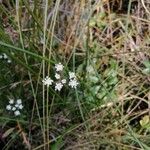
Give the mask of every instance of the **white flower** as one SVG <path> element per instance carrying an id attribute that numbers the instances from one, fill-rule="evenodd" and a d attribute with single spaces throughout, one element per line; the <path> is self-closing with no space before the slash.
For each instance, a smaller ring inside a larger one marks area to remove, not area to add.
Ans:
<path id="1" fill-rule="evenodd" d="M 22 100 L 20 99 L 19 98 L 16 102 L 16 104 L 19 104 L 17 105 L 22 104 Z"/>
<path id="2" fill-rule="evenodd" d="M 42 80 L 43 84 L 48 86 L 51 85 L 52 85 L 53 81 L 50 77 L 47 76 L 46 78 Z"/>
<path id="3" fill-rule="evenodd" d="M 60 79 L 60 75 L 57 73 L 56 72 L 55 77 L 56 79 Z"/>
<path id="4" fill-rule="evenodd" d="M 3 57 L 3 55 L 0 55 L 0 59 L 4 58 Z"/>
<path id="5" fill-rule="evenodd" d="M 15 104 L 15 107 L 18 108 L 19 106 L 19 104 Z"/>
<path id="6" fill-rule="evenodd" d="M 23 105 L 22 104 L 18 106 L 18 109 L 23 109 Z"/>
<path id="7" fill-rule="evenodd" d="M 11 62 L 10 58 L 9 60 L 7 60 L 8 63 L 12 63 Z"/>
<path id="8" fill-rule="evenodd" d="M 76 79 L 71 80 L 69 82 L 69 86 L 71 86 L 71 88 L 77 88 L 75 87 L 79 84 Z"/>
<path id="9" fill-rule="evenodd" d="M 17 110 L 14 112 L 15 116 L 19 116 L 20 115 L 20 111 Z"/>
<path id="10" fill-rule="evenodd" d="M 62 83 L 56 83 L 55 87 L 55 91 L 58 91 L 56 90 L 60 91 L 62 89 L 63 85 Z"/>
<path id="11" fill-rule="evenodd" d="M 5 59 L 9 58 L 8 57 L 4 52 L 3 57 Z"/>
<path id="12" fill-rule="evenodd" d="M 66 79 L 61 80 L 62 83 L 65 84 L 66 83 Z"/>
<path id="13" fill-rule="evenodd" d="M 76 76 L 74 72 L 69 72 L 69 79 L 77 78 L 76 77 Z"/>
<path id="14" fill-rule="evenodd" d="M 14 100 L 12 99 L 10 99 L 9 102 L 9 104 L 14 104 Z"/>
<path id="15" fill-rule="evenodd" d="M 11 110 L 11 105 L 7 105 L 6 108 L 7 110 Z"/>
<path id="16" fill-rule="evenodd" d="M 55 65 L 56 72 L 57 71 L 62 71 L 64 67 L 61 63 L 59 63 Z"/>
<path id="17" fill-rule="evenodd" d="M 14 107 L 13 106 L 12 111 L 15 111 L 16 109 L 16 107 Z"/>

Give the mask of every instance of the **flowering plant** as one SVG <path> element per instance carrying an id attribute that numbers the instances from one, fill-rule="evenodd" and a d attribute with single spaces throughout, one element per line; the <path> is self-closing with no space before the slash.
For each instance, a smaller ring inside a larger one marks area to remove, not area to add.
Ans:
<path id="1" fill-rule="evenodd" d="M 11 63 L 11 61 L 8 56 L 4 53 L 2 54 L 0 54 L 0 59 L 5 60 L 8 62 L 6 63 Z"/>
<path id="2" fill-rule="evenodd" d="M 61 89 L 62 89 L 64 85 L 68 83 L 68 87 L 69 86 L 72 88 L 76 89 L 76 88 L 79 83 L 78 84 L 77 78 L 74 72 L 69 72 L 68 77 L 69 75 L 68 82 L 66 81 L 68 80 L 62 77 L 63 71 L 64 66 L 60 63 L 59 63 L 55 65 L 55 72 L 56 70 L 55 77 L 55 81 L 51 79 L 51 78 L 47 76 L 42 80 L 43 84 L 49 87 L 51 85 L 55 84 L 55 91 L 61 91 Z"/>
<path id="3" fill-rule="evenodd" d="M 16 102 L 14 99 L 10 99 L 9 102 L 10 103 L 6 106 L 6 110 L 7 110 L 14 113 L 15 116 L 19 116 L 21 114 L 20 111 L 21 110 L 23 109 L 22 100 L 21 99 L 17 99 Z"/>

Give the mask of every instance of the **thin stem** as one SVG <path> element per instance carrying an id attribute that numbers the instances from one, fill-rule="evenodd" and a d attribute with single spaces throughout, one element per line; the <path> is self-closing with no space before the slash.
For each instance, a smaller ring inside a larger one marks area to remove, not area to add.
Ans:
<path id="1" fill-rule="evenodd" d="M 43 38 L 43 42 L 44 40 L 43 47 L 43 57 L 45 57 L 46 53 L 46 35 L 47 21 L 47 16 L 48 4 L 48 0 L 46 0 L 43 2 L 45 7 L 44 8 L 44 20 L 43 35 L 44 33 Z M 45 144 L 46 142 L 46 132 L 45 134 L 46 130 L 46 126 L 45 128 L 46 123 L 45 116 L 45 87 L 43 83 L 43 128 L 44 136 L 43 139 Z M 45 60 L 43 60 L 43 80 L 45 77 L 45 67 L 46 65 Z M 46 150 L 46 146 L 44 146 L 44 150 Z"/>

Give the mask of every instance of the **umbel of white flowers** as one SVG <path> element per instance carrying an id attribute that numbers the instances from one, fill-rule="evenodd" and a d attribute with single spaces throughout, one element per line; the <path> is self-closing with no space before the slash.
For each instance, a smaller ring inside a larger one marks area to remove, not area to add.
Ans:
<path id="1" fill-rule="evenodd" d="M 0 55 L 0 59 L 3 59 L 7 61 L 7 63 L 11 63 L 11 61 L 5 53 L 1 54 Z"/>
<path id="2" fill-rule="evenodd" d="M 17 99 L 16 102 L 14 99 L 10 99 L 9 102 L 10 103 L 6 106 L 6 110 L 14 113 L 15 116 L 19 116 L 21 114 L 20 111 L 21 110 L 23 109 L 22 100 L 21 99 Z"/>
<path id="3" fill-rule="evenodd" d="M 55 86 L 55 91 L 61 91 L 61 90 L 66 83 L 67 85 L 67 79 L 64 79 L 62 76 L 64 66 L 60 63 L 56 64 L 55 65 L 55 72 L 56 70 L 55 77 L 55 81 L 50 78 L 51 77 L 45 76 L 47 77 L 42 80 L 43 84 L 49 87 L 51 84 L 52 86 L 54 82 Z M 69 72 L 69 80 L 68 85 L 72 88 L 76 89 L 77 85 L 79 84 L 77 80 L 76 76 L 74 72 Z"/>

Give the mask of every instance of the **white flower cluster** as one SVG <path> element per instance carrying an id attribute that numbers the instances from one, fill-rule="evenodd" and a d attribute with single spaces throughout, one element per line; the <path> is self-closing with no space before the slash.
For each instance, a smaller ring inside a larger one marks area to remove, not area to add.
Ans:
<path id="1" fill-rule="evenodd" d="M 4 53 L 0 55 L 0 59 L 3 59 L 7 61 L 7 63 L 11 63 L 11 61 L 5 53 Z"/>
<path id="2" fill-rule="evenodd" d="M 60 63 L 59 63 L 55 65 L 55 71 L 56 69 L 55 78 L 56 82 L 49 77 L 48 76 L 44 79 L 42 80 L 43 84 L 49 86 L 53 84 L 54 81 L 55 87 L 55 91 L 61 91 L 62 87 L 63 89 L 64 84 L 68 83 L 67 82 L 67 80 L 63 78 L 62 77 L 62 73 L 64 66 Z M 74 72 L 69 72 L 69 81 L 68 85 L 72 88 L 76 88 L 79 83 L 77 81 L 76 76 Z"/>
<path id="3" fill-rule="evenodd" d="M 69 72 L 69 84 L 68 85 L 72 87 L 70 88 L 76 88 L 79 83 L 77 81 L 76 76 L 74 72 Z"/>
<path id="4" fill-rule="evenodd" d="M 15 116 L 19 116 L 21 114 L 20 111 L 21 110 L 23 109 L 22 100 L 21 99 L 17 99 L 15 103 L 14 99 L 10 99 L 9 102 L 10 103 L 6 106 L 6 110 L 13 112 Z"/>
<path id="5" fill-rule="evenodd" d="M 48 86 L 52 85 L 53 81 L 50 77 L 46 76 L 46 78 L 42 80 L 43 84 Z"/>

